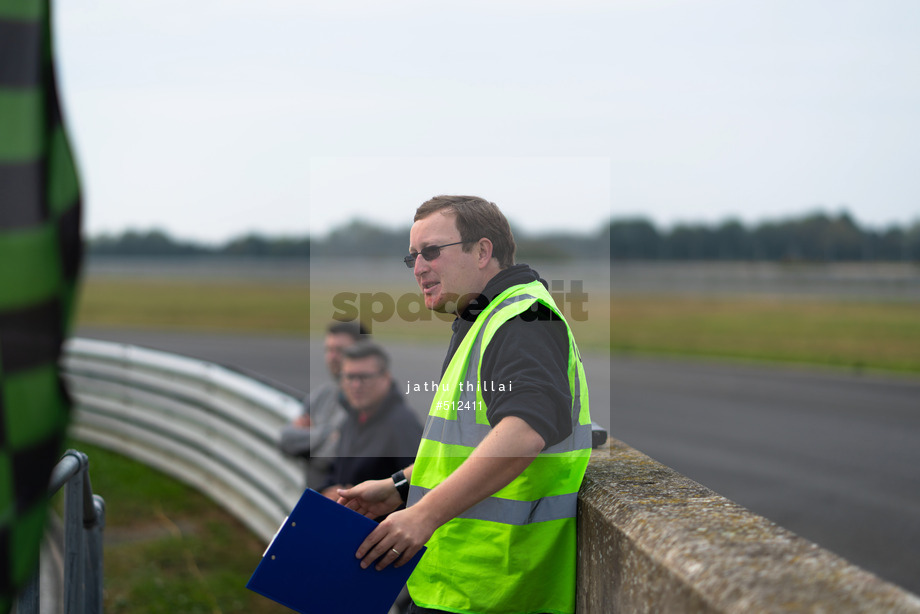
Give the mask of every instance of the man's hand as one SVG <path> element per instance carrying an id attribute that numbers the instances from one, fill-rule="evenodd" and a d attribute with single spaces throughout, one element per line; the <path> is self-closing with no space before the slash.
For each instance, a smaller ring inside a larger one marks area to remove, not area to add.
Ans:
<path id="1" fill-rule="evenodd" d="M 356 553 L 356 557 L 362 560 L 360 564 L 363 569 L 377 561 L 376 568 L 378 572 L 393 563 L 395 567 L 400 567 L 411 559 L 429 539 L 438 526 L 430 517 L 415 507 L 390 514 L 363 542 Z"/>
<path id="2" fill-rule="evenodd" d="M 299 428 L 311 428 L 312 422 L 309 414 L 302 414 L 296 418 L 292 421 L 292 425 Z"/>
<path id="3" fill-rule="evenodd" d="M 398 508 L 403 502 L 391 477 L 378 480 L 368 480 L 348 489 L 341 489 L 337 491 L 339 503 L 372 519 L 392 512 Z"/>

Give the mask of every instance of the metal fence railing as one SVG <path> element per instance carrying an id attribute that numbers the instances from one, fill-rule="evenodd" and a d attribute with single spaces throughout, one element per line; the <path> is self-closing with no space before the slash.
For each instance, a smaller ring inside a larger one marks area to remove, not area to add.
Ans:
<path id="1" fill-rule="evenodd" d="M 277 446 L 282 426 L 302 412 L 302 401 L 293 393 L 228 368 L 213 363 L 136 346 L 79 338 L 66 342 L 61 369 L 75 403 L 73 437 L 118 452 L 164 472 L 208 495 L 267 542 L 304 491 L 304 472 L 300 463 L 282 454 Z"/>
<path id="2" fill-rule="evenodd" d="M 75 450 L 68 450 L 52 471 L 49 488 L 49 495 L 54 495 L 64 487 L 64 530 L 63 611 L 69 614 L 101 614 L 103 610 L 103 557 L 102 536 L 105 523 L 105 504 L 101 496 L 93 494 L 88 471 L 89 463 L 87 455 Z M 41 607 L 40 574 L 36 573 L 31 582 L 25 587 L 17 603 L 17 614 L 38 614 L 49 609 Z"/>

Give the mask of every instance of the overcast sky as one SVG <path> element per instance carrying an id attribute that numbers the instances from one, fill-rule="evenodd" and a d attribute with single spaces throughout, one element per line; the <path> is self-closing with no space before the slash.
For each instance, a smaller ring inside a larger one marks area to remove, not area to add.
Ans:
<path id="1" fill-rule="evenodd" d="M 355 217 L 394 227 L 410 223 L 415 206 L 437 193 L 472 193 L 495 201 L 524 230 L 594 229 L 611 216 L 642 215 L 665 227 L 678 222 L 716 222 L 731 217 L 750 222 L 846 208 L 863 224 L 877 227 L 920 220 L 920 2 L 913 0 L 574 0 L 327 2 L 300 0 L 72 0 L 55 3 L 60 84 L 84 187 L 87 234 L 157 227 L 182 237 L 216 242 L 251 231 L 291 235 L 322 232 Z"/>

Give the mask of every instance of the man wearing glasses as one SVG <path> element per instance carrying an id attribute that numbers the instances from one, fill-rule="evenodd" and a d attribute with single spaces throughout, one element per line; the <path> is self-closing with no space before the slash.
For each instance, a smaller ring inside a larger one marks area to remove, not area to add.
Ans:
<path id="1" fill-rule="evenodd" d="M 404 395 L 397 391 L 389 370 L 389 358 L 381 346 L 368 342 L 360 342 L 343 349 L 340 376 L 341 388 L 347 415 L 339 430 L 340 434 L 335 456 L 322 493 L 330 498 L 337 498 L 337 490 L 366 480 L 383 478 L 391 475 L 413 461 L 421 437 L 422 429 L 414 413 L 404 402 Z"/>
<path id="2" fill-rule="evenodd" d="M 439 383 L 415 462 L 387 480 L 369 481 L 339 492 L 340 502 L 368 516 L 381 516 L 407 501 L 408 507 L 387 517 L 355 552 L 363 566 L 403 565 L 425 544 L 428 548 L 408 582 L 412 613 L 450 612 L 475 614 L 574 613 L 575 600 L 575 518 L 577 494 L 590 454 L 590 421 L 585 376 L 573 335 L 538 274 L 527 265 L 513 263 L 515 244 L 507 221 L 496 205 L 474 196 L 439 196 L 418 207 L 410 234 L 410 254 L 403 260 L 412 270 L 428 309 L 457 315 Z"/>
<path id="3" fill-rule="evenodd" d="M 324 358 L 331 380 L 315 387 L 304 401 L 304 413 L 282 428 L 279 446 L 285 454 L 306 459 L 307 486 L 314 488 L 321 487 L 327 476 L 338 444 L 340 426 L 348 416 L 341 402 L 342 394 L 340 383 L 343 355 L 343 350 L 370 336 L 359 321 L 334 322 L 328 326 L 324 340 Z"/>

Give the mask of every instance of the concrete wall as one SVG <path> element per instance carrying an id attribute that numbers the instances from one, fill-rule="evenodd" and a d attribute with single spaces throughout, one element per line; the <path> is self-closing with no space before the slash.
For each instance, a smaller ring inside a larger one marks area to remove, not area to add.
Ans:
<path id="1" fill-rule="evenodd" d="M 732 502 L 614 439 L 609 446 L 594 452 L 579 497 L 577 613 L 581 614 L 642 613 L 862 612 L 869 613 L 920 613 L 920 599 Z"/>

